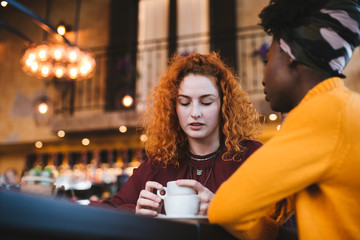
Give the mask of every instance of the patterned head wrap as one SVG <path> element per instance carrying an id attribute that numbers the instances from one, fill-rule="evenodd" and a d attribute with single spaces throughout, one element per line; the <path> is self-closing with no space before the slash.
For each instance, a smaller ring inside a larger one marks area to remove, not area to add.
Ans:
<path id="1" fill-rule="evenodd" d="M 289 30 L 286 35 L 280 36 L 280 46 L 291 58 L 320 72 L 330 74 L 333 76 L 345 77 L 342 72 L 351 57 L 355 47 L 360 44 L 360 5 L 354 0 L 329 0 L 320 10 L 315 12 L 305 19 L 304 24 Z"/>

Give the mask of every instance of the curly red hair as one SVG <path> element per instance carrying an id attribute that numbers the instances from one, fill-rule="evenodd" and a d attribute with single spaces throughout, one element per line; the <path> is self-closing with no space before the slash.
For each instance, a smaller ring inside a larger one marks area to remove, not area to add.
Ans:
<path id="1" fill-rule="evenodd" d="M 196 53 L 186 56 L 176 55 L 172 58 L 165 74 L 148 99 L 148 106 L 144 116 L 144 121 L 143 126 L 148 139 L 145 144 L 145 149 L 148 156 L 152 156 L 153 160 L 159 162 L 163 165 L 172 164 L 178 166 L 179 160 L 187 150 L 188 144 L 186 135 L 180 126 L 176 111 L 176 102 L 179 86 L 185 76 L 191 73 L 196 74 L 203 75 L 215 78 L 221 101 L 220 121 L 221 137 L 221 143 L 227 147 L 228 151 L 222 155 L 224 160 L 232 160 L 241 155 L 245 148 L 242 144 L 243 140 L 255 139 L 259 136 L 261 127 L 258 114 L 250 101 L 248 94 L 242 90 L 240 84 L 236 79 L 229 68 L 221 60 L 217 53 L 203 54 Z M 231 152 L 236 152 L 235 156 L 231 159 L 226 159 L 226 155 Z"/>

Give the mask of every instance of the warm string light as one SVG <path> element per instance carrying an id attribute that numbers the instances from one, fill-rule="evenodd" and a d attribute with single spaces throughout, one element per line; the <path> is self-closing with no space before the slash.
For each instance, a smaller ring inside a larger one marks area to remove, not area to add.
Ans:
<path id="1" fill-rule="evenodd" d="M 39 113 L 44 114 L 46 114 L 48 112 L 49 108 L 48 104 L 44 103 L 40 103 L 37 108 L 38 108 Z"/>
<path id="2" fill-rule="evenodd" d="M 43 143 L 40 141 L 36 141 L 35 143 L 35 147 L 40 149 L 41 148 L 43 147 Z"/>
<path id="3" fill-rule="evenodd" d="M 65 137 L 65 131 L 61 130 L 60 129 L 57 133 L 58 137 L 62 138 Z"/>
<path id="4" fill-rule="evenodd" d="M 90 144 L 90 140 L 87 138 L 83 138 L 81 142 L 83 144 L 81 145 L 88 146 Z"/>
<path id="5" fill-rule="evenodd" d="M 123 133 L 127 132 L 127 127 L 125 126 L 120 126 L 119 129 L 120 132 Z"/>
<path id="6" fill-rule="evenodd" d="M 61 25 L 58 26 L 57 29 L 58 34 L 63 35 L 61 36 L 65 35 L 66 31 L 66 27 L 65 26 L 61 24 Z"/>
<path id="7" fill-rule="evenodd" d="M 21 62 L 23 70 L 30 75 L 32 75 L 41 78 L 50 78 L 78 80 L 86 79 L 92 77 L 95 71 L 96 62 L 93 56 L 89 51 L 83 50 L 75 46 L 68 46 L 45 43 L 32 46 L 26 50 L 22 58 Z"/>
<path id="8" fill-rule="evenodd" d="M 6 7 L 8 4 L 8 2 L 6 1 L 1 1 L 1 5 L 2 7 Z"/>
<path id="9" fill-rule="evenodd" d="M 133 103 L 134 100 L 133 99 L 130 95 L 127 95 L 123 97 L 122 102 L 125 107 L 130 107 Z"/>
<path id="10" fill-rule="evenodd" d="M 274 121 L 276 121 L 278 117 L 276 114 L 270 114 L 269 116 L 269 120 Z"/>
<path id="11" fill-rule="evenodd" d="M 140 139 L 142 142 L 146 142 L 148 139 L 148 137 L 144 134 L 143 133 L 140 137 Z"/>

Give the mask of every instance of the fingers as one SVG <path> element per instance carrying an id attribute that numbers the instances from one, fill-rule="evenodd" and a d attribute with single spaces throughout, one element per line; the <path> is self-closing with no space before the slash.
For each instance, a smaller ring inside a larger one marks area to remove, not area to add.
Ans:
<path id="1" fill-rule="evenodd" d="M 209 203 L 207 202 L 200 202 L 199 212 L 198 215 L 205 216 L 207 215 L 208 207 L 209 207 Z"/>
<path id="2" fill-rule="evenodd" d="M 155 216 L 157 215 L 160 205 L 160 202 L 158 202 L 148 199 L 140 197 L 139 196 L 136 207 L 136 214 L 148 215 Z"/>
<path id="3" fill-rule="evenodd" d="M 207 188 L 202 185 L 202 184 L 195 180 L 185 179 L 180 179 L 182 180 L 177 180 L 177 184 L 180 186 L 183 186 L 190 187 L 197 191 L 200 199 L 199 215 L 207 215 L 207 212 L 210 202 L 214 196 L 214 194 Z"/>
<path id="4" fill-rule="evenodd" d="M 160 204 L 162 200 L 159 196 L 153 193 L 154 188 L 155 189 L 162 189 L 162 185 L 156 182 L 150 181 L 148 181 L 145 186 L 145 189 L 144 189 L 140 192 L 138 200 L 137 199 L 136 212 L 138 214 L 156 216 L 159 211 L 161 205 Z"/>
<path id="5" fill-rule="evenodd" d="M 200 192 L 204 190 L 204 186 L 197 181 L 192 179 L 180 179 L 176 181 L 177 185 L 186 187 L 190 187 L 197 191 L 198 192 Z"/>
<path id="6" fill-rule="evenodd" d="M 163 187 L 160 183 L 153 181 L 147 181 L 145 186 L 145 190 L 150 191 L 150 192 L 154 189 L 162 189 Z"/>

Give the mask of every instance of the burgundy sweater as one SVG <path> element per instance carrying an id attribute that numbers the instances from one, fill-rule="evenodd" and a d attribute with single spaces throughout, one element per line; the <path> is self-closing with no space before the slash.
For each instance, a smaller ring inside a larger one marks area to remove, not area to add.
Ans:
<path id="1" fill-rule="evenodd" d="M 169 165 L 165 168 L 161 167 L 158 162 L 153 162 L 149 157 L 136 169 L 134 169 L 133 174 L 123 186 L 118 193 L 113 196 L 110 200 L 105 200 L 101 202 L 101 206 L 107 206 L 135 211 L 136 204 L 139 196 L 140 191 L 144 189 L 147 181 L 155 181 L 165 186 L 168 181 L 180 179 L 191 179 L 190 171 L 192 171 L 192 177 L 203 185 L 208 177 L 205 187 L 214 193 L 224 181 L 228 179 L 243 162 L 263 144 L 256 141 L 244 141 L 244 145 L 247 149 L 236 161 L 230 160 L 223 160 L 223 158 L 230 159 L 234 156 L 230 154 L 222 155 L 227 151 L 226 147 L 223 147 L 217 156 L 213 165 L 213 159 L 202 161 L 193 160 L 186 156 L 185 158 L 181 159 L 179 167 L 174 167 L 173 165 Z M 203 170 L 201 175 L 197 176 L 195 167 Z M 205 158 L 212 155 L 212 154 L 205 156 L 199 156 L 193 155 L 194 157 Z M 213 170 L 209 176 L 210 171 L 212 164 L 213 166 Z"/>

